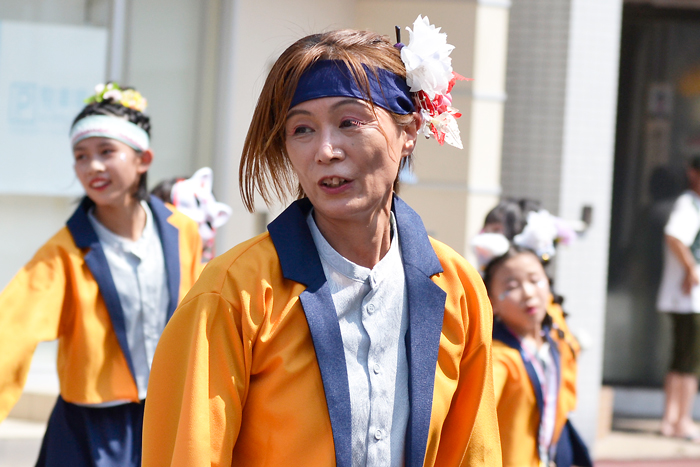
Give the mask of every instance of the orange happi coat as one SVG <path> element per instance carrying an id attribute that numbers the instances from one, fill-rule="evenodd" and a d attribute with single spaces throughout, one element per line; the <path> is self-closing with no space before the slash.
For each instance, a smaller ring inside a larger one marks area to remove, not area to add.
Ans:
<path id="1" fill-rule="evenodd" d="M 58 339 L 58 369 L 61 396 L 68 403 L 93 404 L 119 400 L 138 401 L 138 390 L 132 374 L 124 327 L 124 319 L 107 263 L 96 235 L 87 217 L 87 210 L 92 203 L 86 198 L 63 229 L 54 235 L 16 275 L 0 294 L 0 420 L 4 419 L 19 397 L 25 382 L 34 350 L 39 342 Z M 196 223 L 181 213 L 152 197 L 149 203 L 163 246 L 170 293 L 169 314 L 193 284 L 201 266 L 201 241 Z"/>
<path id="2" fill-rule="evenodd" d="M 311 206 L 308 200 L 298 200 L 269 226 L 270 232 L 251 239 L 211 261 L 166 328 L 155 355 L 145 413 L 143 466 L 164 466 L 347 466 L 350 461 L 350 407 L 347 377 L 338 322 L 319 259 L 304 218 Z M 406 466 L 500 466 L 501 458 L 492 381 L 491 346 L 492 311 L 481 278 L 459 255 L 443 244 L 427 237 L 419 217 L 397 197 L 394 204 L 407 282 L 409 313 L 408 351 L 411 417 L 406 440 Z"/>

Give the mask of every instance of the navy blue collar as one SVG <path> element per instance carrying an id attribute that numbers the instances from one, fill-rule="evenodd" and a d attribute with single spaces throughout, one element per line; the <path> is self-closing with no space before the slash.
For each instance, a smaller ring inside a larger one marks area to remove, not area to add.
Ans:
<path id="1" fill-rule="evenodd" d="M 307 197 L 294 202 L 269 225 L 268 229 L 278 254 L 282 269 L 285 278 L 304 284 L 309 288 L 316 288 L 326 281 L 319 256 L 316 250 L 306 219 L 313 206 Z M 433 249 L 420 216 L 402 200 L 398 196 L 394 196 L 392 210 L 395 214 L 404 264 L 416 268 L 427 276 L 431 276 L 444 271 Z"/>
<path id="2" fill-rule="evenodd" d="M 299 296 L 309 325 L 322 378 L 333 434 L 337 466 L 351 466 L 351 415 L 349 386 L 341 333 L 332 298 L 314 242 L 305 219 L 313 206 L 307 198 L 295 202 L 267 227 L 276 249 L 284 277 L 304 285 L 308 288 Z M 406 438 L 406 466 L 415 467 L 423 465 L 428 439 L 437 358 L 444 314 L 446 293 L 429 278 L 443 271 L 418 214 L 395 195 L 392 208 L 396 218 L 405 273 L 409 307 L 409 327 L 406 344 L 409 367 L 409 385 L 410 415 Z"/>
<path id="3" fill-rule="evenodd" d="M 99 287 L 100 292 L 105 302 L 116 335 L 132 375 L 135 374 L 126 336 L 126 326 L 123 311 L 107 260 L 97 235 L 88 218 L 88 210 L 95 205 L 88 197 L 84 197 L 80 204 L 67 222 L 67 227 L 70 232 L 77 247 L 83 249 L 90 249 L 85 254 L 84 259 Z M 171 317 L 178 303 L 180 279 L 179 234 L 177 229 L 167 221 L 173 212 L 159 199 L 151 195 L 148 203 L 159 233 L 162 245 L 170 299 L 167 314 L 167 319 Z"/>

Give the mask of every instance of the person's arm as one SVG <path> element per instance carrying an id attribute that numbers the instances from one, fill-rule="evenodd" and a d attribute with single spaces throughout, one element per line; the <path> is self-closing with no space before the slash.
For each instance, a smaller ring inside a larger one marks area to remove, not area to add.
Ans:
<path id="1" fill-rule="evenodd" d="M 437 418 L 435 408 L 431 426 L 439 425 L 439 446 L 433 448 L 429 442 L 425 465 L 434 466 L 493 466 L 498 467 L 502 463 L 494 387 L 494 379 L 492 359 L 492 329 L 493 319 L 491 306 L 483 283 L 477 272 L 460 257 L 453 261 L 443 261 L 444 272 L 436 282 L 447 292 L 447 297 L 443 327 L 443 335 L 457 335 L 459 323 L 463 346 L 453 361 L 447 352 L 441 353 L 450 347 L 441 348 L 437 367 L 458 365 L 456 387 L 450 386 L 436 385 L 436 391 L 448 386 L 450 391 L 443 394 L 436 392 L 433 397 L 434 407 L 439 407 L 446 400 L 450 401 L 449 411 L 444 421 Z M 438 252 L 448 258 L 450 253 Z"/>
<path id="2" fill-rule="evenodd" d="M 665 237 L 666 242 L 671 252 L 679 261 L 685 269 L 686 275 L 682 287 L 683 292 L 686 294 L 690 294 L 693 287 L 697 285 L 700 281 L 697 273 L 695 260 L 689 248 L 679 239 L 673 236 L 666 234 Z"/>
<path id="3" fill-rule="evenodd" d="M 244 397 L 247 392 L 249 379 L 251 350 L 242 337 L 240 313 L 219 294 L 205 293 L 186 298 L 168 323 L 157 347 L 150 376 L 144 421 L 142 466 L 146 467 L 161 466 L 231 466 L 232 453 L 240 429 Z"/>
<path id="4" fill-rule="evenodd" d="M 469 273 L 470 284 L 466 284 L 467 298 L 467 307 L 469 311 L 469 338 L 461 366 L 461 377 L 469 386 L 477 386 L 474 382 L 481 379 L 483 383 L 480 394 L 463 395 L 472 398 L 478 398 L 479 403 L 472 431 L 461 466 L 501 466 L 502 458 L 497 416 L 496 412 L 497 404 L 494 369 L 492 355 L 492 341 L 493 315 L 491 305 L 485 288 L 477 272 L 470 268 Z"/>
<path id="5" fill-rule="evenodd" d="M 58 338 L 62 312 L 66 290 L 66 275 L 68 254 L 56 246 L 46 246 L 39 250 L 33 259 L 20 270 L 0 294 L 0 422 L 6 417 L 21 395 L 37 343 Z"/>

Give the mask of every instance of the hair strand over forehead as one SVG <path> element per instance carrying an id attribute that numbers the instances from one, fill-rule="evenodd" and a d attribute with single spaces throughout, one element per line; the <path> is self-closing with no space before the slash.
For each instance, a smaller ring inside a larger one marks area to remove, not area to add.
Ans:
<path id="1" fill-rule="evenodd" d="M 244 144 L 239 170 L 239 187 L 244 205 L 252 213 L 255 209 L 254 197 L 257 190 L 268 206 L 276 200 L 285 200 L 291 195 L 297 198 L 305 196 L 285 152 L 285 127 L 287 114 L 300 77 L 315 62 L 321 60 L 339 60 L 346 64 L 357 82 L 358 86 L 369 99 L 369 82 L 365 68 L 376 74 L 376 68 L 382 68 L 405 78 L 406 71 L 398 50 L 393 46 L 388 38 L 372 32 L 352 30 L 339 30 L 304 37 L 285 50 L 273 66 L 265 82 L 256 106 Z M 390 113 L 397 125 L 405 125 L 414 119 L 412 115 L 401 115 Z"/>

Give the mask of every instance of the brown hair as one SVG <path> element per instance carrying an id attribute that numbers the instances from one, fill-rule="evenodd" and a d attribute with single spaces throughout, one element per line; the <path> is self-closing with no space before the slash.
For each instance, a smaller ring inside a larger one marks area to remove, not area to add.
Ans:
<path id="1" fill-rule="evenodd" d="M 363 65 L 376 74 L 376 68 L 381 68 L 405 78 L 406 71 L 398 49 L 393 46 L 388 38 L 372 32 L 352 30 L 338 30 L 304 37 L 286 49 L 274 64 L 266 80 L 256 106 L 244 145 L 239 168 L 240 190 L 244 205 L 251 212 L 255 211 L 254 202 L 255 191 L 259 192 L 265 202 L 269 205 L 275 198 L 285 200 L 290 193 L 300 199 L 305 194 L 297 180 L 285 151 L 285 126 L 287 114 L 300 77 L 312 64 L 320 60 L 337 60 L 345 62 L 365 96 L 370 96 L 368 76 Z M 413 114 L 402 115 L 389 112 L 397 126 L 408 126 L 414 119 Z M 399 169 L 411 163 L 410 158 L 403 158 Z M 393 185 L 396 190 L 399 177 Z"/>

